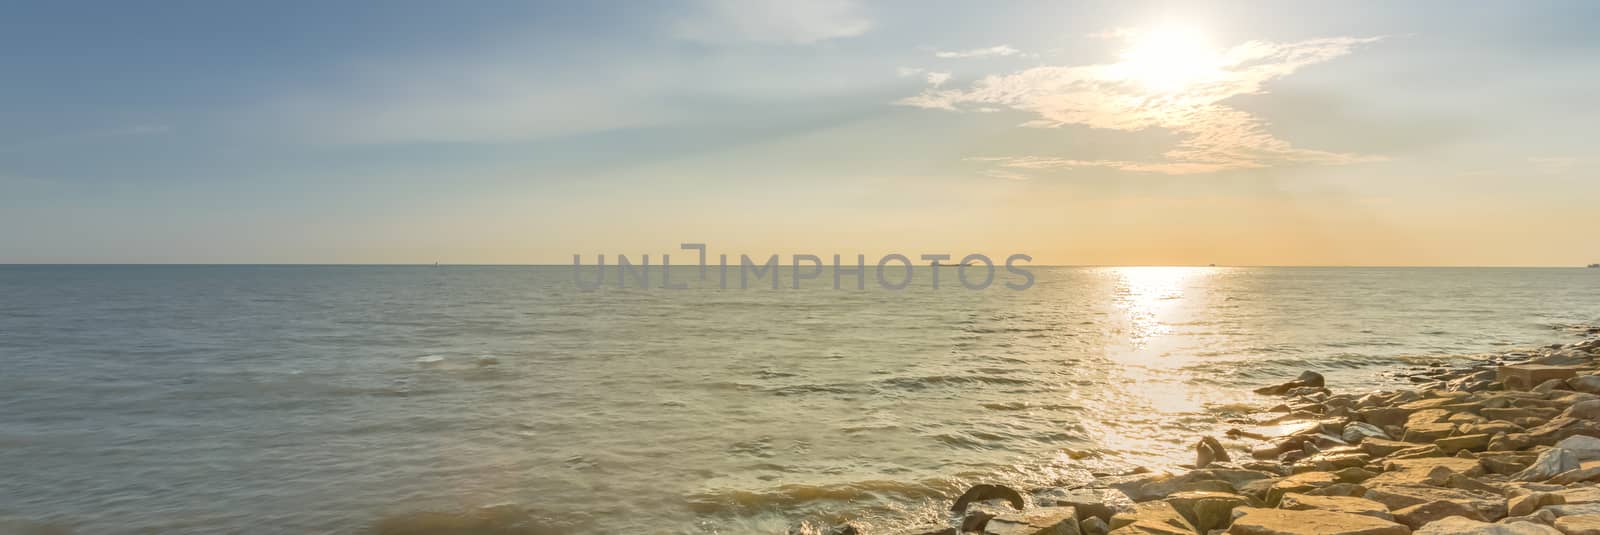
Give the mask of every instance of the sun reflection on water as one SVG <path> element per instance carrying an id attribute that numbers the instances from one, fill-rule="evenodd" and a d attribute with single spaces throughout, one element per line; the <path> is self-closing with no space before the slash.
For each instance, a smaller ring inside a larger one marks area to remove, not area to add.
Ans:
<path id="1" fill-rule="evenodd" d="M 1121 340 L 1107 348 L 1107 358 L 1119 365 L 1126 388 L 1126 398 L 1120 401 L 1131 407 L 1145 407 L 1156 413 L 1169 415 L 1202 412 L 1208 402 L 1217 402 L 1195 387 L 1193 366 L 1198 358 L 1184 351 L 1175 335 L 1176 326 L 1188 323 L 1196 316 L 1206 313 L 1200 299 L 1220 269 L 1203 267 L 1121 267 L 1112 269 L 1113 306 L 1120 314 Z M 1123 433 L 1122 441 L 1135 442 L 1134 437 Z"/>

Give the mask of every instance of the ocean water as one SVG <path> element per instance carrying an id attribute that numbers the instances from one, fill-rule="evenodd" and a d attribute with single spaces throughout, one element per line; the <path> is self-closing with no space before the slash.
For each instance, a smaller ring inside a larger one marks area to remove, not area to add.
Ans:
<path id="1" fill-rule="evenodd" d="M 1027 291 L 968 291 L 947 282 L 939 289 L 836 291 L 826 281 L 801 290 L 577 290 L 570 267 L 0 266 L 0 520 L 0 530 L 28 525 L 89 533 L 361 533 L 420 511 L 460 511 L 504 503 L 532 511 L 534 533 L 767 533 L 849 517 L 884 527 L 936 518 L 944 500 L 977 481 L 1030 487 L 1085 481 L 1092 472 L 1179 463 L 1198 434 L 1220 434 L 1219 420 L 1268 402 L 1248 390 L 1312 369 L 1325 373 L 1334 390 L 1367 390 L 1399 385 L 1398 370 L 1507 348 L 1573 341 L 1565 326 L 1600 321 L 1600 269 L 1173 268 L 1033 268 L 1038 283 Z"/>

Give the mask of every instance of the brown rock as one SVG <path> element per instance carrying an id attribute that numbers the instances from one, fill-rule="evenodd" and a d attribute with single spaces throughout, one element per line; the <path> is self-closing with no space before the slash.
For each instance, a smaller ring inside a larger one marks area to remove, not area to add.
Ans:
<path id="1" fill-rule="evenodd" d="M 1364 515 L 1392 521 L 1393 517 L 1386 507 L 1380 503 L 1362 498 L 1349 496 L 1320 496 L 1296 493 L 1284 495 L 1278 508 L 1290 510 L 1323 510 L 1344 513 Z"/>
<path id="2" fill-rule="evenodd" d="M 1266 505 L 1273 506 L 1278 504 L 1284 494 L 1295 492 L 1302 493 L 1339 482 L 1337 476 L 1327 472 L 1307 472 L 1287 477 L 1274 483 L 1267 492 L 1265 499 Z"/>
<path id="3" fill-rule="evenodd" d="M 1441 500 L 1405 507 L 1393 512 L 1396 520 L 1414 529 L 1420 528 L 1424 525 L 1443 518 L 1453 516 L 1458 516 L 1480 521 L 1488 521 L 1473 507 L 1452 501 Z"/>
<path id="4" fill-rule="evenodd" d="M 1425 444 L 1421 444 L 1376 438 L 1367 438 L 1361 442 L 1360 446 L 1363 451 L 1374 457 L 1384 457 L 1396 452 L 1410 448 L 1425 446 Z"/>
<path id="5" fill-rule="evenodd" d="M 1507 524 L 1495 524 L 1477 521 L 1462 517 L 1448 517 L 1428 524 L 1413 533 L 1413 535 L 1562 535 L 1554 528 L 1539 524 L 1527 522 L 1522 522 Z"/>
<path id="6" fill-rule="evenodd" d="M 1226 450 L 1218 440 L 1213 437 L 1207 436 L 1200 439 L 1195 445 L 1197 457 L 1195 465 L 1198 468 L 1205 468 L 1216 461 L 1227 462 L 1231 460 Z"/>
<path id="7" fill-rule="evenodd" d="M 1172 495 L 1165 500 L 1196 529 L 1202 533 L 1215 529 L 1226 527 L 1230 522 L 1232 510 L 1237 507 L 1247 505 L 1247 498 L 1233 494 L 1213 492 L 1185 492 Z"/>
<path id="8" fill-rule="evenodd" d="M 1574 377 L 1582 369 L 1574 366 L 1563 366 L 1536 364 L 1515 364 L 1517 365 L 1500 366 L 1497 370 L 1496 381 L 1503 383 L 1508 390 L 1528 390 L 1546 381 L 1553 379 L 1566 379 Z"/>
<path id="9" fill-rule="evenodd" d="M 1392 511 L 1404 508 L 1436 501 L 1451 501 L 1472 506 L 1484 518 L 1499 518 L 1505 516 L 1505 500 L 1499 495 L 1457 489 L 1423 485 L 1381 485 L 1370 487 L 1362 497 L 1382 503 Z"/>
<path id="10" fill-rule="evenodd" d="M 1555 493 L 1536 492 L 1510 498 L 1507 502 L 1507 514 L 1511 516 L 1523 516 L 1532 514 L 1538 509 L 1547 505 L 1557 505 L 1566 503 L 1563 496 Z"/>
<path id="11" fill-rule="evenodd" d="M 1571 406 L 1560 415 L 1564 417 L 1584 419 L 1600 419 L 1600 400 L 1591 400 L 1576 403 Z"/>
<path id="12" fill-rule="evenodd" d="M 1420 424 L 1408 426 L 1404 435 L 1403 440 L 1409 442 L 1430 443 L 1450 435 L 1455 431 L 1455 425 L 1447 422 L 1440 423 Z"/>
<path id="13" fill-rule="evenodd" d="M 983 530 L 984 535 L 1080 535 L 1076 510 L 1071 507 L 1037 507 L 1020 512 L 997 515 L 989 520 Z"/>
<path id="14" fill-rule="evenodd" d="M 1113 516 L 1109 524 L 1113 533 L 1121 534 L 1176 535 L 1196 533 L 1194 527 L 1167 502 L 1147 502 L 1137 504 L 1132 511 L 1120 512 Z"/>
<path id="15" fill-rule="evenodd" d="M 1226 533 L 1233 535 L 1409 535 L 1410 530 L 1403 525 L 1370 516 L 1321 510 L 1292 510 L 1242 507 L 1235 510 L 1239 512 Z"/>
<path id="16" fill-rule="evenodd" d="M 1491 438 L 1490 434 L 1473 434 L 1469 435 L 1460 435 L 1439 439 L 1434 442 L 1445 454 L 1453 454 L 1460 450 L 1477 451 L 1482 451 L 1486 449 Z"/>
<path id="17" fill-rule="evenodd" d="M 1574 515 L 1561 517 L 1556 520 L 1554 524 L 1557 529 L 1565 535 L 1600 535 L 1600 515 L 1590 514 Z"/>

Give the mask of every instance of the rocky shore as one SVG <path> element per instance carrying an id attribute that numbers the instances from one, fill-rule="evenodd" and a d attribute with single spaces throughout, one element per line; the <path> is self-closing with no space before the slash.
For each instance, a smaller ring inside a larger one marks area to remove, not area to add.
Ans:
<path id="1" fill-rule="evenodd" d="M 1492 355 L 1461 368 L 1435 366 L 1408 374 L 1416 389 L 1358 394 L 1330 392 L 1320 375 L 1308 371 L 1293 381 L 1256 390 L 1286 400 L 1213 436 L 1195 438 L 1195 463 L 1178 473 L 1143 471 L 1101 478 L 1084 487 L 1019 490 L 999 485 L 977 484 L 953 503 L 948 524 L 907 530 L 896 535 L 1106 535 L 1408 535 L 1476 534 L 1481 535 L 1600 535 L 1600 385 L 1600 339 L 1592 328 L 1583 342 Z M 865 534 L 866 530 L 847 524 L 822 531 L 834 535 Z"/>

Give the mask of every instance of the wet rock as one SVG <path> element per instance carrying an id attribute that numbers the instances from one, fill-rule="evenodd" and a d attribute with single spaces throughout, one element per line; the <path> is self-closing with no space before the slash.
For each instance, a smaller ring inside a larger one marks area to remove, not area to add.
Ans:
<path id="1" fill-rule="evenodd" d="M 1196 451 L 1197 457 L 1195 465 L 1198 468 L 1204 468 L 1217 461 L 1226 462 L 1231 460 L 1226 450 L 1218 440 L 1213 437 L 1206 436 L 1196 443 L 1194 447 Z"/>
<path id="2" fill-rule="evenodd" d="M 1588 515 L 1574 515 L 1561 517 L 1554 521 L 1554 526 L 1565 535 L 1600 535 L 1600 515 L 1586 514 Z"/>
<path id="3" fill-rule="evenodd" d="M 1016 509 L 1024 509 L 1027 503 L 1020 492 L 1002 485 L 984 484 L 978 484 L 971 487 L 955 501 L 950 510 L 957 513 L 964 513 L 971 503 L 993 500 L 1004 500 Z"/>
<path id="4" fill-rule="evenodd" d="M 961 535 L 956 528 L 946 526 L 930 525 L 921 526 L 910 528 L 895 532 L 895 535 Z"/>
<path id="5" fill-rule="evenodd" d="M 1136 502 L 1153 500 L 1179 492 L 1198 491 L 1233 492 L 1246 482 L 1276 478 L 1275 474 L 1251 470 L 1213 468 L 1193 470 L 1184 474 L 1140 485 L 1130 490 L 1126 488 L 1119 488 Z"/>
<path id="6" fill-rule="evenodd" d="M 1259 388 L 1254 390 L 1255 393 L 1265 395 L 1284 395 L 1297 388 L 1313 388 L 1320 389 L 1325 386 L 1325 381 L 1322 375 L 1315 372 L 1307 371 L 1301 374 L 1296 380 L 1277 385 Z"/>
<path id="7" fill-rule="evenodd" d="M 1213 529 L 1226 527 L 1231 519 L 1231 513 L 1234 508 L 1247 505 L 1247 500 L 1243 497 L 1234 494 L 1214 492 L 1185 492 L 1172 495 L 1165 500 L 1199 532 L 1203 533 Z"/>
<path id="8" fill-rule="evenodd" d="M 1544 481 L 1564 472 L 1579 468 L 1579 463 L 1576 456 L 1572 451 L 1560 448 L 1553 448 L 1540 454 L 1538 458 L 1527 468 L 1511 476 L 1511 479 L 1521 481 Z"/>
<path id="9" fill-rule="evenodd" d="M 1236 509 L 1236 516 L 1226 533 L 1234 535 L 1408 535 L 1411 531 L 1403 525 L 1370 516 L 1322 510 L 1292 510 L 1244 507 Z"/>
<path id="10" fill-rule="evenodd" d="M 1362 498 L 1350 496 L 1322 496 L 1294 493 L 1284 495 L 1278 508 L 1289 510 L 1321 510 L 1369 516 L 1392 521 L 1394 517 L 1383 504 Z"/>
<path id="11" fill-rule="evenodd" d="M 1535 523 L 1525 522 L 1502 524 L 1493 524 L 1469 519 L 1462 517 L 1448 517 L 1428 524 L 1411 533 L 1415 535 L 1561 535 L 1561 532 L 1551 527 Z"/>
<path id="12" fill-rule="evenodd" d="M 1116 489 L 1104 488 L 1102 489 L 1087 489 L 1055 490 L 1038 496 L 1038 502 L 1052 505 L 1073 507 L 1079 515 L 1080 521 L 1093 517 L 1109 522 L 1110 518 L 1119 511 L 1132 511 L 1134 503 L 1127 495 Z"/>
<path id="13" fill-rule="evenodd" d="M 986 526 L 988 522 L 1003 512 L 989 509 L 978 504 L 974 504 L 968 508 L 962 521 L 960 530 L 962 533 L 973 532 L 981 532 Z"/>
<path id="14" fill-rule="evenodd" d="M 1542 507 L 1549 505 L 1558 505 L 1566 503 L 1565 498 L 1559 494 L 1543 492 L 1535 492 L 1513 497 L 1507 500 L 1507 514 L 1511 516 L 1523 516 L 1532 514 Z"/>
<path id="15" fill-rule="evenodd" d="M 1413 529 L 1419 529 L 1424 525 L 1446 517 L 1457 516 L 1479 521 L 1489 521 L 1471 506 L 1451 501 L 1436 501 L 1402 508 L 1393 512 L 1395 519 Z"/>
<path id="16" fill-rule="evenodd" d="M 1080 535 L 1077 513 L 1072 507 L 1038 507 L 1021 512 L 1001 514 L 989 519 L 983 530 L 983 535 Z"/>

